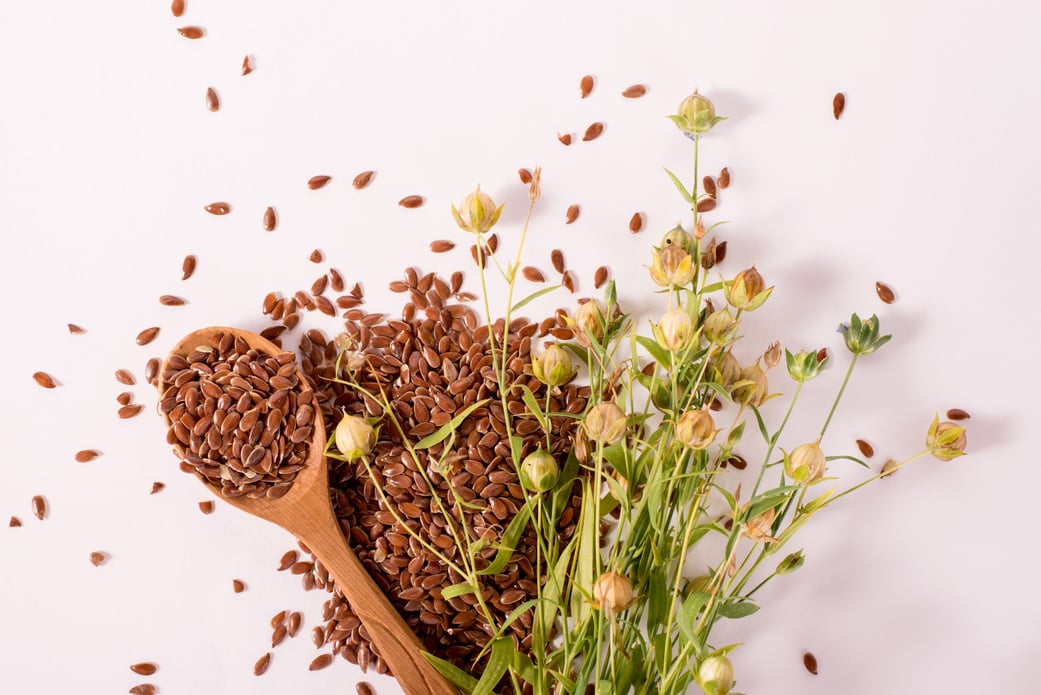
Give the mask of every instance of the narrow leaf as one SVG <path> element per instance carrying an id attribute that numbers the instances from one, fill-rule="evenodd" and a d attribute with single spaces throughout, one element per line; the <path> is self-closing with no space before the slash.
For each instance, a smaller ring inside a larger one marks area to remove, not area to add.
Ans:
<path id="1" fill-rule="evenodd" d="M 498 638 L 492 644 L 491 652 L 481 678 L 472 691 L 472 695 L 493 695 L 496 687 L 512 661 L 514 650 L 512 640 L 505 638 Z"/>
<path id="2" fill-rule="evenodd" d="M 420 440 L 420 441 L 413 446 L 417 450 L 425 449 L 433 446 L 439 443 L 448 437 L 473 411 L 489 402 L 491 399 L 487 398 L 472 404 L 459 413 L 447 423 L 434 432 Z"/>
<path id="3" fill-rule="evenodd" d="M 515 312 L 527 305 L 527 304 L 541 296 L 558 289 L 561 285 L 551 285 L 536 291 L 514 304 L 511 310 L 511 314 Z"/>
<path id="4" fill-rule="evenodd" d="M 435 669 L 451 683 L 463 692 L 468 694 L 473 693 L 475 688 L 478 684 L 478 680 L 453 664 L 423 650 L 422 654 Z"/>
<path id="5" fill-rule="evenodd" d="M 465 594 L 476 593 L 475 588 L 468 583 L 463 582 L 463 583 L 452 584 L 442 589 L 442 595 L 443 599 L 448 600 Z"/>
<path id="6" fill-rule="evenodd" d="M 504 533 L 495 559 L 485 568 L 479 571 L 478 575 L 492 575 L 499 574 L 504 568 L 515 550 L 530 517 L 531 507 L 526 503 L 517 513 L 511 521 Z"/>
<path id="7" fill-rule="evenodd" d="M 668 175 L 676 188 L 687 202 L 693 205 L 694 204 L 694 200 L 690 192 L 685 187 L 676 175 L 668 169 L 666 167 L 665 171 Z"/>

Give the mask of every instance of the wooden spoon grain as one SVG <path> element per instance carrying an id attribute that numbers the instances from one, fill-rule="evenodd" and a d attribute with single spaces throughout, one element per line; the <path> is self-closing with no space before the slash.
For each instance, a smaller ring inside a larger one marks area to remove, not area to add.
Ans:
<path id="1" fill-rule="evenodd" d="M 345 539 L 331 506 L 328 490 L 328 473 L 324 452 L 326 437 L 321 415 L 315 418 L 307 460 L 285 495 L 276 499 L 222 496 L 218 490 L 214 490 L 218 497 L 234 507 L 271 522 L 290 532 L 311 550 L 332 575 L 356 615 L 360 618 L 380 655 L 407 695 L 456 695 L 458 691 L 422 656 L 423 647 L 416 636 L 373 581 Z M 283 352 L 262 336 L 238 329 L 225 327 L 209 327 L 192 332 L 176 344 L 169 354 L 185 356 L 220 333 L 229 333 L 241 338 L 252 348 L 273 356 Z M 167 367 L 165 361 L 159 376 L 158 388 L 161 401 L 165 388 L 161 378 Z M 297 371 L 304 390 L 308 389 L 306 376 Z"/>

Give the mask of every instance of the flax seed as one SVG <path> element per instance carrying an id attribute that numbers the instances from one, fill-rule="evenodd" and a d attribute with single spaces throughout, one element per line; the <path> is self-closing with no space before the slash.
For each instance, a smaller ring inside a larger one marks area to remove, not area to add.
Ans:
<path id="1" fill-rule="evenodd" d="M 34 514 L 39 520 L 43 520 L 46 516 L 48 510 L 46 501 L 41 495 L 37 495 L 32 498 L 31 503 L 32 510 Z"/>
<path id="2" fill-rule="evenodd" d="M 218 111 L 220 107 L 220 100 L 216 91 L 212 87 L 208 87 L 206 94 L 206 104 L 209 111 L 214 112 Z"/>
<path id="3" fill-rule="evenodd" d="M 77 335 L 82 334 L 86 332 L 83 328 L 75 324 L 69 323 L 67 325 L 69 333 L 73 335 Z"/>
<path id="4" fill-rule="evenodd" d="M 580 210 L 578 205 L 572 204 L 574 205 L 569 206 L 566 212 L 565 219 L 565 224 L 571 224 L 578 218 Z"/>
<path id="5" fill-rule="evenodd" d="M 543 273 L 535 267 L 529 266 L 525 266 L 522 270 L 522 274 L 525 279 L 531 282 L 540 283 L 545 282 L 545 277 Z"/>
<path id="6" fill-rule="evenodd" d="M 363 171 L 354 178 L 351 185 L 356 189 L 362 189 L 368 186 L 375 173 L 374 171 Z"/>
<path id="7" fill-rule="evenodd" d="M 117 412 L 118 416 L 122 419 L 129 419 L 139 414 L 143 407 L 141 404 L 131 404 L 119 408 Z"/>
<path id="8" fill-rule="evenodd" d="M 430 243 L 430 250 L 435 253 L 443 253 L 452 250 L 455 246 L 454 242 L 447 240 L 435 240 Z"/>
<path id="9" fill-rule="evenodd" d="M 225 215 L 229 213 L 231 209 L 230 203 L 222 202 L 216 202 L 208 204 L 204 208 L 204 210 L 209 213 L 215 215 Z"/>
<path id="10" fill-rule="evenodd" d="M 711 211 L 715 209 L 717 205 L 716 199 L 711 197 L 705 197 L 698 201 L 696 207 L 697 212 L 702 213 Z"/>
<path id="11" fill-rule="evenodd" d="M 704 176 L 702 181 L 702 185 L 704 190 L 707 194 L 713 198 L 715 198 L 717 194 L 717 188 L 715 180 L 710 176 Z"/>
<path id="12" fill-rule="evenodd" d="M 268 232 L 271 232 L 275 230 L 277 226 L 277 217 L 275 209 L 269 206 L 265 210 L 262 221 L 263 229 Z"/>
<path id="13" fill-rule="evenodd" d="M 521 183 L 527 185 L 531 183 L 532 179 L 532 174 L 529 169 L 523 168 L 518 169 L 518 175 Z"/>
<path id="14" fill-rule="evenodd" d="M 629 229 L 631 233 L 636 233 L 640 232 L 643 226 L 643 215 L 639 212 L 635 212 L 630 219 L 629 224 Z"/>
<path id="15" fill-rule="evenodd" d="M 253 675 L 258 676 L 263 675 L 268 669 L 270 665 L 272 657 L 271 652 L 267 652 L 255 662 L 253 669 Z"/>
<path id="16" fill-rule="evenodd" d="M 252 57 L 248 54 L 243 57 L 241 71 L 241 75 L 244 76 L 250 74 L 253 70 Z"/>
<path id="17" fill-rule="evenodd" d="M 331 180 L 331 176 L 323 175 L 317 175 L 312 177 L 308 180 L 307 185 L 310 190 L 317 190 L 323 187 Z"/>
<path id="18" fill-rule="evenodd" d="M 146 676 L 151 676 L 157 672 L 158 668 L 155 663 L 147 662 L 140 662 L 142 663 L 137 663 L 130 666 L 131 671 L 139 675 Z"/>
<path id="19" fill-rule="evenodd" d="M 15 516 L 10 516 L 9 527 L 21 527 L 22 523 L 19 518 Z"/>
<path id="20" fill-rule="evenodd" d="M 197 260 L 194 255 L 186 255 L 182 263 L 182 280 L 186 280 L 190 278 L 195 271 Z"/>
<path id="21" fill-rule="evenodd" d="M 604 129 L 604 124 L 601 122 L 594 122 L 588 126 L 583 136 L 583 141 L 590 141 L 599 137 L 602 133 Z"/>
<path id="22" fill-rule="evenodd" d="M 599 289 L 607 281 L 608 275 L 608 269 L 604 266 L 599 266 L 594 273 L 594 288 Z"/>
<path id="23" fill-rule="evenodd" d="M 408 208 L 416 208 L 421 206 L 424 202 L 423 197 L 418 195 L 409 195 L 399 200 L 398 204 L 403 207 Z"/>
<path id="24" fill-rule="evenodd" d="M 35 382 L 43 388 L 52 389 L 58 385 L 52 376 L 45 372 L 37 371 L 32 375 Z"/>
<path id="25" fill-rule="evenodd" d="M 309 668 L 310 671 L 314 671 L 323 669 L 329 666 L 333 660 L 333 655 L 326 653 L 320 655 L 311 661 Z"/>
<path id="26" fill-rule="evenodd" d="M 646 87 L 641 84 L 635 84 L 626 88 L 622 93 L 623 97 L 632 99 L 642 97 L 646 92 Z"/>
<path id="27" fill-rule="evenodd" d="M 153 482 L 150 494 L 154 495 L 161 491 L 165 488 L 165 484 L 161 482 L 155 481 L 157 482 Z"/>
<path id="28" fill-rule="evenodd" d="M 89 450 L 81 450 L 76 453 L 75 458 L 76 461 L 82 463 L 89 462 L 97 458 L 101 454 L 96 450 Z"/>
<path id="29" fill-rule="evenodd" d="M 556 138 L 564 145 L 569 147 L 572 143 L 572 136 L 570 133 L 566 133 L 562 134 L 558 133 Z"/>
<path id="30" fill-rule="evenodd" d="M 946 418 L 953 421 L 961 421 L 971 418 L 968 412 L 959 408 L 953 408 L 946 411 Z"/>
<path id="31" fill-rule="evenodd" d="M 878 296 L 881 301 L 887 304 L 892 304 L 895 300 L 895 294 L 889 286 L 880 282 L 875 282 L 875 289 Z"/>
<path id="32" fill-rule="evenodd" d="M 205 35 L 205 31 L 203 28 L 196 26 L 187 26 L 178 28 L 178 32 L 184 37 L 188 39 L 197 39 L 201 38 Z"/>
<path id="33" fill-rule="evenodd" d="M 144 684 L 140 684 L 133 687 L 128 691 L 131 695 L 155 695 L 158 691 L 157 687 L 153 684 L 145 683 Z"/>
<path id="34" fill-rule="evenodd" d="M 90 552 L 89 559 L 93 566 L 97 567 L 104 563 L 107 558 L 105 554 L 98 551 Z"/>
<path id="35" fill-rule="evenodd" d="M 580 81 L 580 97 L 583 99 L 587 97 L 591 92 L 595 81 L 591 75 L 584 75 Z"/>
<path id="36" fill-rule="evenodd" d="M 833 98 L 833 114 L 835 119 L 838 120 L 844 111 L 845 103 L 845 97 L 843 93 L 836 93 Z"/>
<path id="37" fill-rule="evenodd" d="M 151 327 L 141 331 L 136 338 L 137 345 L 143 346 L 152 342 L 158 334 L 161 329 L 158 327 Z"/>
<path id="38" fill-rule="evenodd" d="M 197 504 L 201 512 L 206 515 L 212 514 L 214 510 L 214 503 L 211 500 L 201 501 Z"/>
<path id="39" fill-rule="evenodd" d="M 551 262 L 552 266 L 556 272 L 563 274 L 565 270 L 565 265 L 563 253 L 558 249 L 551 250 Z"/>
<path id="40" fill-rule="evenodd" d="M 324 256 L 320 249 L 314 249 L 308 257 L 308 260 L 314 263 L 320 263 L 324 260 Z"/>
<path id="41" fill-rule="evenodd" d="M 805 652 L 803 655 L 803 662 L 804 666 L 808 672 L 814 675 L 818 675 L 818 665 L 816 657 L 811 652 Z"/>
<path id="42" fill-rule="evenodd" d="M 182 16 L 184 12 L 185 6 L 184 0 L 172 0 L 171 5 L 171 12 L 174 17 L 178 18 Z"/>
<path id="43" fill-rule="evenodd" d="M 874 456 L 874 450 L 872 446 L 866 441 L 862 439 L 857 439 L 855 443 L 863 456 L 869 458 Z"/>
<path id="44" fill-rule="evenodd" d="M 565 271 L 562 276 L 561 281 L 561 285 L 565 287 L 569 292 L 574 293 L 575 289 L 574 277 L 570 271 Z"/>
<path id="45" fill-rule="evenodd" d="M 728 167 L 723 167 L 717 176 L 718 189 L 725 189 L 729 187 L 731 180 L 731 176 Z"/>

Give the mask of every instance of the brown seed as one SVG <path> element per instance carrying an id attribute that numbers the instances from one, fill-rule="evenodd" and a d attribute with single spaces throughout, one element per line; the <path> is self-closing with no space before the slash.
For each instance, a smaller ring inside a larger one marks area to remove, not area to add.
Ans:
<path id="1" fill-rule="evenodd" d="M 185 6 L 184 0 L 172 0 L 171 7 L 171 12 L 173 16 L 178 18 L 182 16 L 184 12 Z"/>
<path id="2" fill-rule="evenodd" d="M 719 264 L 725 259 L 727 250 L 727 241 L 722 241 L 715 247 L 714 254 L 714 264 Z"/>
<path id="3" fill-rule="evenodd" d="M 130 666 L 130 670 L 138 675 L 149 676 L 157 672 L 158 668 L 154 663 L 148 662 L 141 662 Z"/>
<path id="4" fill-rule="evenodd" d="M 704 176 L 702 182 L 703 188 L 708 195 L 715 198 L 717 193 L 717 188 L 715 180 L 710 176 Z"/>
<path id="5" fill-rule="evenodd" d="M 314 249 L 311 253 L 308 258 L 311 262 L 316 263 L 321 263 L 324 257 L 322 252 L 318 249 Z"/>
<path id="6" fill-rule="evenodd" d="M 959 408 L 953 408 L 946 411 L 946 418 L 953 421 L 959 421 L 971 418 L 968 412 Z"/>
<path id="7" fill-rule="evenodd" d="M 232 584 L 234 593 L 242 593 L 245 589 L 245 583 L 238 579 L 233 579 Z"/>
<path id="8" fill-rule="evenodd" d="M 358 174 L 352 181 L 352 186 L 356 189 L 363 189 L 369 184 L 375 173 L 376 172 L 369 170 L 371 171 L 364 171 Z"/>
<path id="9" fill-rule="evenodd" d="M 10 516 L 9 527 L 21 527 L 22 523 L 19 518 L 15 516 Z"/>
<path id="10" fill-rule="evenodd" d="M 880 473 L 882 478 L 888 477 L 896 472 L 897 464 L 894 459 L 890 459 L 882 466 Z"/>
<path id="11" fill-rule="evenodd" d="M 328 275 L 322 275 L 313 282 L 310 291 L 313 296 L 317 297 L 323 294 L 328 284 Z"/>
<path id="12" fill-rule="evenodd" d="M 148 344 L 153 341 L 160 331 L 160 327 L 151 327 L 141 331 L 136 338 L 137 345 L 143 346 Z"/>
<path id="13" fill-rule="evenodd" d="M 529 170 L 525 168 L 518 169 L 518 175 L 520 179 L 521 183 L 527 185 L 531 183 L 532 179 L 532 174 Z"/>
<path id="14" fill-rule="evenodd" d="M 835 94 L 833 98 L 833 114 L 835 119 L 838 120 L 844 111 L 845 103 L 845 98 L 844 94 L 840 92 Z"/>
<path id="15" fill-rule="evenodd" d="M 861 439 L 857 439 L 856 444 L 859 450 L 865 457 L 869 458 L 874 456 L 874 450 L 872 446 L 866 441 Z"/>
<path id="16" fill-rule="evenodd" d="M 78 462 L 83 463 L 91 461 L 97 458 L 101 454 L 96 450 L 87 449 L 78 451 L 75 455 L 75 460 Z"/>
<path id="17" fill-rule="evenodd" d="M 604 129 L 604 124 L 601 122 L 595 122 L 588 126 L 583 136 L 583 141 L 590 141 L 599 137 L 602 133 Z"/>
<path id="18" fill-rule="evenodd" d="M 98 551 L 90 552 L 89 559 L 92 565 L 96 567 L 104 563 L 107 559 L 105 554 Z"/>
<path id="19" fill-rule="evenodd" d="M 317 175 L 310 178 L 307 183 L 308 188 L 312 190 L 316 190 L 323 187 L 331 180 L 331 176 L 325 175 Z"/>
<path id="20" fill-rule="evenodd" d="M 570 133 L 566 133 L 562 134 L 558 133 L 557 136 L 558 140 L 564 145 L 567 146 L 571 145 L 572 141 L 572 136 Z"/>
<path id="21" fill-rule="evenodd" d="M 288 569 L 297 562 L 298 552 L 294 550 L 290 550 L 285 553 L 280 560 L 278 571 L 283 571 Z"/>
<path id="22" fill-rule="evenodd" d="M 159 691 L 155 685 L 148 683 L 140 684 L 133 687 L 128 691 L 131 695 L 155 695 Z"/>
<path id="23" fill-rule="evenodd" d="M 205 206 L 204 209 L 209 213 L 215 215 L 224 215 L 229 213 L 231 208 L 229 204 L 225 202 L 215 202 Z"/>
<path id="24" fill-rule="evenodd" d="M 287 620 L 287 624 L 288 636 L 291 638 L 295 637 L 302 623 L 302 616 L 300 612 L 295 611 L 290 613 Z"/>
<path id="25" fill-rule="evenodd" d="M 75 335 L 82 334 L 86 332 L 83 328 L 75 324 L 70 323 L 66 325 L 70 334 Z"/>
<path id="26" fill-rule="evenodd" d="M 150 494 L 155 494 L 162 491 L 165 487 L 164 483 L 157 481 L 153 482 Z"/>
<path id="27" fill-rule="evenodd" d="M 584 75 L 580 81 L 580 95 L 584 100 L 591 92 L 595 81 L 591 75 Z"/>
<path id="28" fill-rule="evenodd" d="M 435 253 L 443 253 L 452 250 L 455 246 L 454 242 L 447 240 L 435 240 L 430 243 L 430 250 Z"/>
<path id="29" fill-rule="evenodd" d="M 178 27 L 178 32 L 184 37 L 190 39 L 197 39 L 202 38 L 205 34 L 203 27 L 194 26 Z"/>
<path id="30" fill-rule="evenodd" d="M 701 213 L 708 212 L 716 208 L 717 202 L 715 198 L 709 197 L 705 197 L 698 201 L 696 206 L 697 212 Z"/>
<path id="31" fill-rule="evenodd" d="M 141 404 L 131 404 L 119 408 L 117 412 L 119 417 L 122 419 L 129 419 L 139 414 L 143 407 Z"/>
<path id="32" fill-rule="evenodd" d="M 646 87 L 641 84 L 635 84 L 628 87 L 622 92 L 622 96 L 626 98 L 638 98 L 643 96 L 646 92 Z"/>
<path id="33" fill-rule="evenodd" d="M 565 270 L 565 266 L 563 253 L 558 249 L 551 250 L 551 262 L 553 267 L 556 272 L 563 274 Z"/>
<path id="34" fill-rule="evenodd" d="M 253 675 L 258 676 L 263 675 L 269 668 L 272 656 L 270 652 L 267 652 L 255 662 L 253 669 Z"/>
<path id="35" fill-rule="evenodd" d="M 220 99 L 216 91 L 212 87 L 208 87 L 206 94 L 206 104 L 209 111 L 214 112 L 218 111 L 220 107 Z"/>
<path id="36" fill-rule="evenodd" d="M 34 514 L 38 519 L 43 520 L 47 514 L 47 504 L 45 499 L 41 495 L 37 495 L 32 498 L 31 503 L 32 510 Z"/>
<path id="37" fill-rule="evenodd" d="M 403 207 L 408 208 L 416 208 L 421 206 L 424 202 L 423 197 L 418 195 L 410 195 L 401 199 L 398 204 Z"/>
<path id="38" fill-rule="evenodd" d="M 214 510 L 214 502 L 210 500 L 202 501 L 198 502 L 198 507 L 203 514 L 207 515 L 211 514 Z"/>
<path id="39" fill-rule="evenodd" d="M 186 304 L 186 301 L 182 298 L 172 295 L 161 295 L 159 299 L 160 304 L 164 306 L 181 306 Z"/>
<path id="40" fill-rule="evenodd" d="M 599 266 L 594 273 L 594 286 L 597 290 L 605 283 L 608 277 L 608 269 L 604 266 Z"/>
<path id="41" fill-rule="evenodd" d="M 880 282 L 875 282 L 875 289 L 880 300 L 887 304 L 892 304 L 895 300 L 895 295 L 892 289 L 887 285 Z"/>
<path id="42" fill-rule="evenodd" d="M 717 184 L 720 189 L 726 189 L 730 184 L 730 173 L 728 167 L 723 167 L 719 173 L 717 177 Z"/>
<path id="43" fill-rule="evenodd" d="M 197 260 L 194 255 L 187 255 L 182 262 L 182 280 L 186 280 L 190 278 L 195 271 Z"/>
<path id="44" fill-rule="evenodd" d="M 630 219 L 629 224 L 629 229 L 631 233 L 636 233 L 640 232 L 643 226 L 643 215 L 639 212 L 635 212 Z"/>
<path id="45" fill-rule="evenodd" d="M 574 204 L 569 206 L 566 212 L 565 219 L 565 224 L 571 224 L 578 218 L 580 210 L 578 204 Z"/>
<path id="46" fill-rule="evenodd" d="M 287 612 L 286 610 L 282 610 L 271 617 L 269 623 L 272 629 L 276 629 L 280 626 L 284 624 L 286 618 Z"/>
<path id="47" fill-rule="evenodd" d="M 745 470 L 747 467 L 747 461 L 741 456 L 737 454 L 731 454 L 726 462 L 728 466 L 732 467 L 737 470 Z"/>
<path id="48" fill-rule="evenodd" d="M 274 208 L 269 206 L 265 210 L 263 217 L 263 229 L 268 232 L 274 231 L 277 225 L 277 217 Z"/>
<path id="49" fill-rule="evenodd" d="M 363 681 L 356 684 L 356 695 L 375 695 L 375 691 L 369 683 Z"/>
<path id="50" fill-rule="evenodd" d="M 811 652 L 805 652 L 803 656 L 803 663 L 807 671 L 814 675 L 818 675 L 818 666 L 816 657 Z"/>
<path id="51" fill-rule="evenodd" d="M 818 362 L 819 363 L 823 362 L 829 355 L 827 348 L 822 348 L 817 351 L 816 357 Z"/>
<path id="52" fill-rule="evenodd" d="M 122 384 L 127 385 L 134 385 L 136 382 L 132 373 L 125 369 L 119 369 L 114 373 L 117 381 Z"/>
<path id="53" fill-rule="evenodd" d="M 250 74 L 253 70 L 252 57 L 248 54 L 243 57 L 241 73 L 244 76 Z"/>
<path id="54" fill-rule="evenodd" d="M 544 274 L 536 268 L 531 266 L 525 266 L 522 270 L 522 274 L 525 279 L 529 281 L 538 283 L 545 282 Z"/>
<path id="55" fill-rule="evenodd" d="M 156 384 L 160 363 L 158 358 L 151 358 L 146 362 L 145 369 L 145 378 L 147 383 L 154 385 Z"/>
<path id="56" fill-rule="evenodd" d="M 45 372 L 37 371 L 32 376 L 36 383 L 42 387 L 50 389 L 55 388 L 57 384 L 53 377 Z"/>
<path id="57" fill-rule="evenodd" d="M 574 279 L 571 271 L 566 271 L 562 276 L 561 281 L 561 285 L 565 287 L 569 292 L 574 293 L 575 289 Z"/>
<path id="58" fill-rule="evenodd" d="M 320 655 L 314 659 L 312 661 L 309 666 L 309 670 L 312 671 L 323 669 L 330 665 L 333 660 L 333 655 L 326 653 Z"/>

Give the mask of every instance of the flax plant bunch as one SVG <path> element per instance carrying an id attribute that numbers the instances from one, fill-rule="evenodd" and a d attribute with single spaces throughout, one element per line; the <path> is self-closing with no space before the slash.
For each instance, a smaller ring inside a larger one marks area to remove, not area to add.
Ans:
<path id="1" fill-rule="evenodd" d="M 858 360 L 870 357 L 892 337 L 881 333 L 878 318 L 853 315 L 843 324 L 845 375 L 815 440 L 793 442 L 785 433 L 800 396 L 833 358 L 826 350 L 789 350 L 772 344 L 752 364 L 742 364 L 732 351 L 743 322 L 759 318 L 773 291 L 754 266 L 726 278 L 715 269 L 723 248 L 706 216 L 715 206 L 715 190 L 699 190 L 698 158 L 701 141 L 721 119 L 710 100 L 696 92 L 683 100 L 672 120 L 691 143 L 692 170 L 689 184 L 672 172 L 667 173 L 691 215 L 689 228 L 677 224 L 650 250 L 648 270 L 660 293 L 660 313 L 646 324 L 624 312 L 614 283 L 568 312 L 573 339 L 546 343 L 530 359 L 529 371 L 551 392 L 579 378 L 591 391 L 584 413 L 548 411 L 548 401 L 509 381 L 507 333 L 487 333 L 515 470 L 528 495 L 522 507 L 497 537 L 473 536 L 463 516 L 443 510 L 464 553 L 449 563 L 458 581 L 439 590 L 444 599 L 472 594 L 480 611 L 487 582 L 512 555 L 523 532 L 535 531 L 538 590 L 502 621 L 487 611 L 487 638 L 481 659 L 468 671 L 428 654 L 435 666 L 463 692 L 484 695 L 506 689 L 540 695 L 575 693 L 678 695 L 699 688 L 710 695 L 732 694 L 737 679 L 727 654 L 737 646 L 716 644 L 712 632 L 720 619 L 739 619 L 757 611 L 756 593 L 769 582 L 799 569 L 804 552 L 789 549 L 794 534 L 818 513 L 849 494 L 927 454 L 945 462 L 963 454 L 966 442 L 964 427 L 934 418 L 921 451 L 876 471 L 855 455 L 833 451 L 825 437 Z M 538 169 L 530 187 L 530 206 L 513 261 L 502 265 L 486 253 L 487 237 L 503 208 L 478 189 L 451 211 L 459 227 L 475 237 L 487 325 L 502 318 L 508 326 L 515 312 L 551 287 L 515 302 L 514 293 L 532 210 L 540 196 Z M 390 405 L 381 423 L 345 416 L 329 444 L 330 456 L 367 461 L 377 427 L 394 426 Z M 528 415 L 542 423 L 545 446 L 523 455 L 506 400 L 519 394 Z M 836 459 L 849 459 L 869 469 L 866 477 L 845 488 L 828 470 Z M 409 445 L 413 454 L 449 438 L 470 413 L 468 408 L 428 437 Z M 496 317 L 488 303 L 487 281 L 497 272 L 507 285 L 506 314 Z M 580 422 L 560 456 L 549 421 L 560 416 Z M 559 533 L 562 514 L 577 497 L 581 501 L 576 530 L 566 537 Z M 779 423 L 768 422 L 760 407 L 774 397 L 789 403 Z M 530 627 L 530 648 L 523 649 L 507 629 L 523 616 Z M 745 438 L 761 439 L 762 459 L 749 462 L 737 452 Z M 387 509 L 398 516 L 392 500 L 382 499 Z M 439 555 L 426 538 L 416 540 Z"/>

